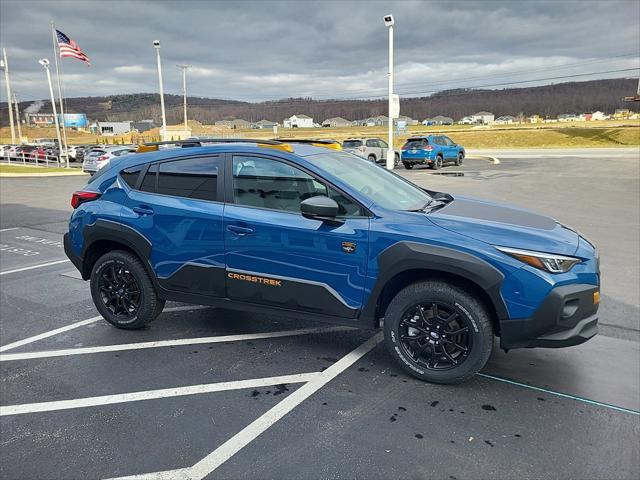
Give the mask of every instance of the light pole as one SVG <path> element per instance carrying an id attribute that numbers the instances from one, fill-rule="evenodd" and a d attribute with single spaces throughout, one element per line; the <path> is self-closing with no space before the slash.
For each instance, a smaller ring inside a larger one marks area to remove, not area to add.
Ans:
<path id="1" fill-rule="evenodd" d="M 15 145 L 16 144 L 14 124 L 13 113 L 11 107 L 11 92 L 9 76 L 9 70 L 7 58 L 6 50 L 7 49 L 3 48 L 3 56 L 1 61 L 1 65 L 5 72 L 5 78 L 7 94 L 7 101 L 9 113 L 10 128 L 12 141 L 10 142 Z"/>
<path id="2" fill-rule="evenodd" d="M 183 98 L 184 120 L 184 125 L 185 131 L 188 127 L 187 120 L 187 101 L 186 78 L 186 74 L 187 70 L 192 65 L 182 64 L 177 66 L 182 69 L 183 81 L 183 94 L 184 100 Z"/>
<path id="3" fill-rule="evenodd" d="M 62 148 L 63 148 L 61 139 L 55 99 L 54 95 L 53 90 L 52 82 L 49 67 L 50 63 L 48 59 L 44 58 L 39 60 L 39 62 L 44 68 L 46 72 L 50 94 L 56 131 L 56 133 L 58 144 L 59 152 L 62 153 Z M 66 156 L 66 167 L 69 168 L 69 160 Z"/>
<path id="4" fill-rule="evenodd" d="M 19 107 L 16 95 L 16 91 L 12 92 L 13 97 L 13 101 L 15 109 L 16 125 L 17 129 L 18 141 L 21 145 L 22 143 L 22 139 L 21 124 L 19 111 Z"/>
<path id="5" fill-rule="evenodd" d="M 161 132 L 163 141 L 166 141 L 167 134 L 165 107 L 164 101 L 163 86 L 162 74 L 160 54 L 160 40 L 154 40 L 153 44 L 156 51 L 157 61 L 157 65 L 159 84 L 159 90 L 161 105 L 162 124 L 162 128 Z"/>
<path id="6" fill-rule="evenodd" d="M 389 62 L 388 85 L 388 146 L 386 162 L 386 168 L 389 170 L 393 170 L 395 162 L 395 155 L 393 141 L 393 117 L 396 116 L 395 113 L 393 93 L 393 33 L 394 19 L 392 15 L 384 15 L 384 24 L 388 27 L 389 35 Z"/>

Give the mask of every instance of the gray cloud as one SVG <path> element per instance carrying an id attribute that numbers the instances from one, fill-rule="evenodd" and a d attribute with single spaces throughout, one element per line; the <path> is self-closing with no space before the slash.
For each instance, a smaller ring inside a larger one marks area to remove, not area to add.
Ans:
<path id="1" fill-rule="evenodd" d="M 136 92 L 154 92 L 158 89 L 152 40 L 161 39 L 165 92 L 179 93 L 182 87 L 178 63 L 194 64 L 188 78 L 191 95 L 258 101 L 293 96 L 312 96 L 320 98 L 362 97 L 386 94 L 387 34 L 381 16 L 391 12 L 396 17 L 396 81 L 399 93 L 418 94 L 442 89 L 468 87 L 634 67 L 638 66 L 640 2 L 634 0 L 590 2 L 537 1 L 387 2 L 355 1 L 296 2 L 130 1 L 0 1 L 0 43 L 7 48 L 14 87 L 24 101 L 47 97 L 46 79 L 36 60 L 52 56 L 50 21 L 80 44 L 91 58 L 91 68 L 76 60 L 62 59 L 67 96 L 101 95 Z"/>

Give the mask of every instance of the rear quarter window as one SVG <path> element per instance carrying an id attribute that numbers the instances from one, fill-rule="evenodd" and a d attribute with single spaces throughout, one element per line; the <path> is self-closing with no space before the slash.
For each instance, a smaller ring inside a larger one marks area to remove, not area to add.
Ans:
<path id="1" fill-rule="evenodd" d="M 427 139 L 409 139 L 405 144 L 406 149 L 407 148 L 421 148 L 429 144 Z"/>

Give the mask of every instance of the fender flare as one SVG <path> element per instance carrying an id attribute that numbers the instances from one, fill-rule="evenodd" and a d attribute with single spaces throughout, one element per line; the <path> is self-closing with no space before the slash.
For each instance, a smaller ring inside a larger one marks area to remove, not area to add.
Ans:
<path id="1" fill-rule="evenodd" d="M 145 237 L 134 229 L 118 222 L 102 219 L 98 219 L 95 223 L 86 226 L 83 231 L 83 248 L 80 256 L 83 260 L 83 270 L 82 274 L 83 278 L 87 279 L 91 272 L 85 272 L 86 267 L 84 261 L 87 252 L 95 242 L 106 240 L 122 244 L 126 246 L 136 253 L 143 263 L 153 282 L 157 287 L 157 282 L 150 264 L 150 259 L 152 248 L 151 242 Z"/>
<path id="2" fill-rule="evenodd" d="M 399 242 L 385 249 L 378 257 L 378 263 L 379 275 L 362 312 L 362 317 L 375 322 L 378 316 L 378 307 L 385 287 L 391 279 L 404 272 L 415 270 L 426 270 L 434 272 L 442 272 L 464 278 L 477 285 L 485 291 L 491 302 L 498 316 L 497 320 L 508 318 L 508 312 L 500 291 L 505 275 L 487 262 L 471 254 L 450 248 L 414 242 Z"/>

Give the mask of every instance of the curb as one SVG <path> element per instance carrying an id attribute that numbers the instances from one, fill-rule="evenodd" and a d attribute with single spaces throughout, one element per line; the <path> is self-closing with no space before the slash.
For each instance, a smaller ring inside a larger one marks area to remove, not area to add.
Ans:
<path id="1" fill-rule="evenodd" d="M 468 155 L 464 158 L 468 159 L 483 160 L 493 164 L 496 165 L 501 163 L 499 159 L 496 157 L 484 155 L 478 155 L 470 154 L 472 155 Z"/>

